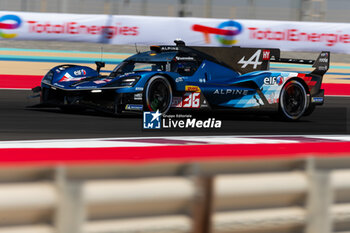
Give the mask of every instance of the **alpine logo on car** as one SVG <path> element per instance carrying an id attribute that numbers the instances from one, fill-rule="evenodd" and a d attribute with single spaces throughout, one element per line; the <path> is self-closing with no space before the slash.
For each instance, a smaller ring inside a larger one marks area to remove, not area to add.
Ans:
<path id="1" fill-rule="evenodd" d="M 260 61 L 259 60 L 261 52 L 260 48 L 259 50 L 258 50 L 247 60 L 245 60 L 245 56 L 242 57 L 238 63 L 238 64 L 242 64 L 241 68 L 245 68 L 249 65 L 253 65 L 253 68 L 256 69 L 258 65 L 260 65 L 263 63 Z"/>
<path id="2" fill-rule="evenodd" d="M 213 94 L 226 95 L 246 95 L 248 94 L 248 90 L 234 89 L 216 89 L 213 93 Z"/>
<path id="3" fill-rule="evenodd" d="M 265 77 L 264 80 L 264 84 L 267 85 L 282 85 L 284 81 L 283 77 L 282 76 L 278 76 L 276 77 Z"/>
<path id="4" fill-rule="evenodd" d="M 179 50 L 178 47 L 168 46 L 163 46 L 159 48 L 163 51 L 178 51 Z"/>

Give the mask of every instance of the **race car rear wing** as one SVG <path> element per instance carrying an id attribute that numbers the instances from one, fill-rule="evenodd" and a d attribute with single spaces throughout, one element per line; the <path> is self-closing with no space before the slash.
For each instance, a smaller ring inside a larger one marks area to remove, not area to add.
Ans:
<path id="1" fill-rule="evenodd" d="M 311 65 L 315 68 L 311 73 L 311 74 L 315 75 L 322 76 L 326 73 L 329 68 L 330 60 L 330 52 L 328 51 L 322 51 L 316 60 L 303 59 L 285 58 L 271 58 L 270 60 L 271 62 L 288 63 L 306 64 Z"/>
<path id="2" fill-rule="evenodd" d="M 276 59 L 280 59 L 280 50 L 273 48 L 245 48 L 237 46 L 227 47 L 214 47 L 192 46 L 185 47 L 189 48 L 201 53 L 201 57 L 210 58 L 216 62 L 226 66 L 242 74 L 262 70 L 269 70 L 269 63 L 271 58 Z"/>
<path id="3" fill-rule="evenodd" d="M 197 58 L 210 60 L 232 69 L 242 74 L 262 70 L 269 70 L 270 62 L 294 63 L 314 65 L 312 66 L 316 69 L 311 73 L 313 74 L 321 76 L 329 69 L 329 60 L 330 52 L 326 51 L 322 52 L 316 60 L 286 58 L 280 58 L 280 49 L 272 48 L 246 48 L 238 46 L 226 47 L 217 47 L 195 46 L 186 46 L 183 41 L 175 40 L 176 46 L 169 45 L 151 46 L 151 50 L 158 53 L 171 51 L 185 54 L 194 58 Z"/>
<path id="4" fill-rule="evenodd" d="M 269 70 L 270 66 L 270 62 L 291 63 L 303 64 L 312 65 L 315 69 L 311 74 L 322 76 L 328 71 L 329 65 L 330 52 L 326 51 L 321 52 L 316 60 L 305 59 L 283 58 L 280 57 L 280 49 L 272 48 L 245 48 L 237 46 L 227 47 L 208 47 L 192 46 L 188 48 L 190 48 L 203 53 L 212 57 L 217 61 L 237 71 L 242 74 L 247 73 L 254 71 L 261 70 Z"/>

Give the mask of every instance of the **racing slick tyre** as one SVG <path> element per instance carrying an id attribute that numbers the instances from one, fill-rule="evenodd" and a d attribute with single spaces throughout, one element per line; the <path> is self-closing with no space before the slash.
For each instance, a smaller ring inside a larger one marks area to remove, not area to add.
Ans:
<path id="1" fill-rule="evenodd" d="M 164 114 L 168 112 L 171 106 L 173 94 L 172 93 L 172 89 L 171 85 L 165 77 L 158 75 L 151 77 L 149 81 L 147 82 L 146 87 L 143 94 L 144 96 L 144 109 L 148 111 L 155 111 L 159 110 L 159 112 Z"/>
<path id="2" fill-rule="evenodd" d="M 311 103 L 304 113 L 303 116 L 308 116 L 312 114 L 316 107 L 316 105 L 312 104 Z"/>
<path id="3" fill-rule="evenodd" d="M 305 112 L 308 106 L 308 100 L 307 93 L 304 87 L 300 82 L 301 81 L 293 80 L 285 84 L 281 91 L 279 103 L 279 113 L 284 120 L 293 121 L 295 121 L 299 119 Z"/>

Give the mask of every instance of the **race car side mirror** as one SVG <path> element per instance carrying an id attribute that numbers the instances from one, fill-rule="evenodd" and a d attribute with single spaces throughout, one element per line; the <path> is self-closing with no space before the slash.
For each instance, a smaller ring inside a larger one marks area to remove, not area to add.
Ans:
<path id="1" fill-rule="evenodd" d="M 99 74 L 101 69 L 101 68 L 105 67 L 105 62 L 95 61 L 95 63 L 97 67 L 97 69 L 96 69 Z"/>

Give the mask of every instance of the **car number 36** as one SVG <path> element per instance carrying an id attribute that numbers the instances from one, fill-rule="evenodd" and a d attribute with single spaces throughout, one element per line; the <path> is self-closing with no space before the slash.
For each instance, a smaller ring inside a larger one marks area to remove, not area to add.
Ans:
<path id="1" fill-rule="evenodd" d="M 200 106 L 200 94 L 199 92 L 195 92 L 193 93 L 186 93 L 184 94 L 183 105 L 184 108 L 199 108 Z"/>

